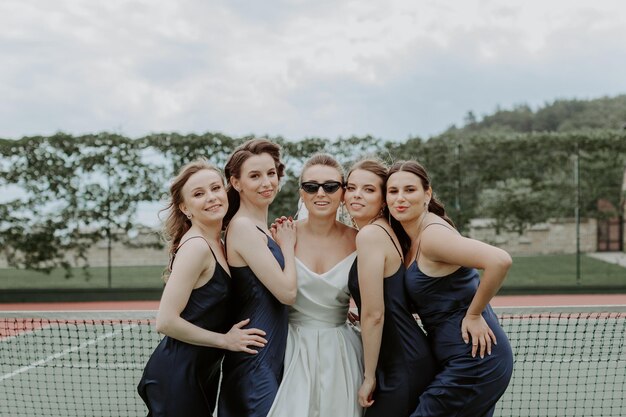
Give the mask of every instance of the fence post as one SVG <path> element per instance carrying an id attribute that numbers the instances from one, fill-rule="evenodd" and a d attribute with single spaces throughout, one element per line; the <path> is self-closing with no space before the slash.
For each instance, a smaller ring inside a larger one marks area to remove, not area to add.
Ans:
<path id="1" fill-rule="evenodd" d="M 580 251 L 580 161 L 579 144 L 577 140 L 576 145 L 576 152 L 574 162 L 574 181 L 576 190 L 575 195 L 575 212 L 576 234 L 576 285 L 579 286 L 581 285 L 580 256 L 581 256 Z"/>
<path id="2" fill-rule="evenodd" d="M 111 195 L 110 191 L 111 185 L 111 170 L 110 155 L 105 156 L 107 168 L 107 284 L 109 289 L 112 288 L 112 256 L 111 223 Z"/>

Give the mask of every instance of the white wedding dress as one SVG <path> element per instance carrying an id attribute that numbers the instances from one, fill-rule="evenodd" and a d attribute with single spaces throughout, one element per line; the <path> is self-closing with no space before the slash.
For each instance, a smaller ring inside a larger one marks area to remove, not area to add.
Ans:
<path id="1" fill-rule="evenodd" d="M 364 413 L 358 403 L 357 392 L 362 382 L 362 345 L 360 336 L 346 321 L 350 297 L 347 286 L 348 273 L 356 257 L 355 251 L 322 275 L 312 271 L 296 258 L 296 266 L 298 289 L 296 302 L 289 310 L 289 329 L 286 349 L 284 375 L 268 417 L 359 417 Z"/>

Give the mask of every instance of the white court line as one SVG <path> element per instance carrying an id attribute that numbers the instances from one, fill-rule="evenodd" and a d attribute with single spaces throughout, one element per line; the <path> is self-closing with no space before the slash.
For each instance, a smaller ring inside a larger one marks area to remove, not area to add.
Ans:
<path id="1" fill-rule="evenodd" d="M 63 368 L 86 369 L 144 369 L 146 363 L 137 363 L 119 362 L 107 364 L 94 364 L 96 365 L 82 363 L 70 362 L 62 362 L 59 367 Z"/>
<path id="2" fill-rule="evenodd" d="M 524 305 L 495 305 L 491 304 L 492 308 L 497 309 L 529 309 L 546 308 L 550 308 L 559 309 L 559 308 L 575 310 L 577 308 L 582 308 L 589 309 L 593 308 L 600 309 L 610 309 L 612 308 L 617 309 L 626 307 L 626 304 L 583 304 L 575 305 L 577 304 L 567 305 Z M 576 311 L 572 312 L 577 313 Z"/>
<path id="3" fill-rule="evenodd" d="M 20 368 L 12 372 L 0 376 L 0 381 L 11 378 L 17 375 L 35 368 L 65 355 L 79 350 L 103 340 L 114 336 L 123 331 L 131 329 L 139 325 L 128 325 L 123 327 L 119 330 L 109 332 L 96 338 L 80 344 L 80 345 L 69 348 L 32 363 L 26 366 Z"/>

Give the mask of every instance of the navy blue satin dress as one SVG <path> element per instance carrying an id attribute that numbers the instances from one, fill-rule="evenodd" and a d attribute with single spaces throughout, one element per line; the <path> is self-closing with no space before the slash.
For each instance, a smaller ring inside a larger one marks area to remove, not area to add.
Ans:
<path id="1" fill-rule="evenodd" d="M 140 396 L 148 406 L 148 417 L 173 417 L 177 416 L 204 417 L 210 416 L 215 408 L 220 372 L 220 364 L 225 352 L 216 348 L 193 345 L 165 336 L 158 345 L 149 359 L 137 388 Z M 204 285 L 191 291 L 187 305 L 181 314 L 182 318 L 202 328 L 219 333 L 226 333 L 230 328 L 230 309 L 231 279 L 216 259 L 215 271 L 212 278 Z"/>
<path id="2" fill-rule="evenodd" d="M 280 303 L 268 289 L 262 284 L 249 267 L 230 267 L 233 284 L 233 305 L 237 309 L 234 313 L 234 323 L 250 318 L 249 328 L 257 328 L 265 331 L 268 343 L 255 354 L 250 354 L 243 352 L 227 352 L 222 366 L 223 378 L 220 390 L 218 413 L 219 417 L 265 417 L 269 412 L 282 379 L 288 328 L 288 313 L 287 306 Z M 268 236 L 268 247 L 281 267 L 284 268 L 284 257 L 277 243 Z"/>
<path id="3" fill-rule="evenodd" d="M 440 277 L 430 277 L 422 272 L 415 261 L 407 268 L 405 284 L 415 308 L 423 323 L 432 345 L 433 351 L 442 369 L 419 399 L 419 404 L 411 417 L 492 417 L 496 403 L 506 390 L 511 378 L 513 367 L 513 358 L 510 344 L 489 304 L 481 314 L 497 338 L 497 345 L 492 345 L 492 354 L 481 359 L 478 353 L 474 359 L 471 355 L 472 344 L 463 342 L 461 331 L 461 323 L 478 287 L 479 275 L 476 269 L 463 267 L 446 276 Z"/>
<path id="4" fill-rule="evenodd" d="M 365 411 L 366 417 L 377 416 L 385 417 L 389 416 L 406 417 L 416 408 L 418 397 L 435 377 L 437 370 L 437 364 L 425 334 L 418 325 L 411 312 L 410 300 L 404 286 L 405 266 L 401 263 L 399 268 L 393 275 L 384 278 L 383 289 L 385 310 L 382 339 L 376 371 L 376 387 L 373 394 L 374 404 Z M 348 287 L 360 312 L 361 302 L 356 259 L 349 273 Z"/>

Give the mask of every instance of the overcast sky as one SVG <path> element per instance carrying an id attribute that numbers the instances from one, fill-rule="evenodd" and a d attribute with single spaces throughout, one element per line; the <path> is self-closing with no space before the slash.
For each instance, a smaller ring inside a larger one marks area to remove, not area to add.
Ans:
<path id="1" fill-rule="evenodd" d="M 522 103 L 535 107 L 559 98 L 593 98 L 626 93 L 626 2 L 622 0 L 516 0 L 358 0 L 354 1 L 254 0 L 138 0 L 1 0 L 0 5 L 0 138 L 17 138 L 27 135 L 48 135 L 58 131 L 77 134 L 111 131 L 135 138 L 154 132 L 202 133 L 209 131 L 235 136 L 250 134 L 281 135 L 293 141 L 307 137 L 335 138 L 369 134 L 383 139 L 404 140 L 412 136 L 428 137 L 441 132 L 453 123 L 460 125 L 469 109 L 480 115 Z"/>

